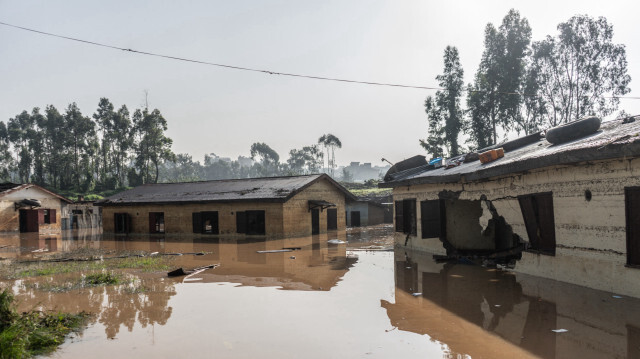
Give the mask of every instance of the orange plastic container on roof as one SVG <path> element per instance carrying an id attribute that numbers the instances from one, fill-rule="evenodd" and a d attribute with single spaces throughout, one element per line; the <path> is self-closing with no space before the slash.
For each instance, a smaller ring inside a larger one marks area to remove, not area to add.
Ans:
<path id="1" fill-rule="evenodd" d="M 489 150 L 479 154 L 479 158 L 480 162 L 484 164 L 495 160 L 499 158 L 504 157 L 504 152 L 503 148 L 497 148 L 499 149 L 495 149 Z"/>

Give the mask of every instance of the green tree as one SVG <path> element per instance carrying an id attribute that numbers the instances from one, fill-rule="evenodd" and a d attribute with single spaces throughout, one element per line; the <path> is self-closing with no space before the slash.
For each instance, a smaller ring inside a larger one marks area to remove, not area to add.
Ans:
<path id="1" fill-rule="evenodd" d="M 116 180 L 113 178 L 112 163 L 112 155 L 113 135 L 115 134 L 114 125 L 116 113 L 113 104 L 106 98 L 100 98 L 97 111 L 93 115 L 98 127 L 98 132 L 101 138 L 100 145 L 100 163 L 98 173 L 99 177 L 99 181 L 105 188 L 114 189 Z M 112 182 L 112 186 L 105 185 Z"/>
<path id="2" fill-rule="evenodd" d="M 73 185 L 78 189 L 82 188 L 83 183 L 87 176 L 91 176 L 89 167 L 89 163 L 94 154 L 95 138 L 96 134 L 95 129 L 95 123 L 88 117 L 83 116 L 76 103 L 71 103 L 64 114 L 65 126 L 64 130 L 67 136 L 66 141 L 67 148 L 71 151 L 73 160 Z"/>
<path id="3" fill-rule="evenodd" d="M 4 122 L 0 121 L 0 181 L 11 181 L 10 174 L 13 170 L 13 161 L 12 156 L 10 152 L 10 146 L 9 135 L 8 130 Z"/>
<path id="4" fill-rule="evenodd" d="M 26 111 L 24 111 L 13 118 L 9 119 L 8 126 L 8 134 L 16 155 L 16 159 L 18 175 L 20 182 L 27 183 L 31 181 L 31 173 L 33 161 L 33 154 L 30 146 L 30 142 L 35 135 L 35 123 L 34 118 Z"/>
<path id="5" fill-rule="evenodd" d="M 474 83 L 467 86 L 467 103 L 469 118 L 465 127 L 470 134 L 471 141 L 480 148 L 498 142 L 498 130 L 501 126 L 505 130 L 515 129 L 518 131 L 527 130 L 518 124 L 522 121 L 520 111 L 523 100 L 521 94 L 526 71 L 525 64 L 529 49 L 531 34 L 531 29 L 526 18 L 521 18 L 518 11 L 511 9 L 503 19 L 501 26 L 497 29 L 491 22 L 485 27 L 484 49 L 480 64 L 474 79 Z"/>
<path id="6" fill-rule="evenodd" d="M 429 96 L 425 101 L 425 111 L 427 114 L 429 126 L 429 135 L 426 141 L 421 139 L 420 143 L 425 149 L 435 157 L 443 155 L 443 146 L 445 146 L 449 155 L 454 156 L 460 154 L 460 147 L 458 142 L 458 138 L 463 122 L 463 112 L 460 106 L 460 99 L 463 89 L 463 70 L 459 60 L 459 56 L 457 48 L 452 46 L 447 46 L 444 52 L 444 69 L 443 74 L 436 76 L 440 86 L 445 90 L 438 90 L 434 97 Z"/>
<path id="7" fill-rule="evenodd" d="M 604 17 L 594 18 L 584 15 L 577 15 L 558 25 L 559 34 L 556 38 L 549 36 L 543 40 L 533 44 L 532 65 L 535 69 L 540 89 L 540 106 L 544 106 L 548 125 L 553 126 L 572 121 L 587 115 L 598 115 L 604 117 L 616 111 L 619 105 L 619 97 L 630 92 L 628 85 L 631 79 L 627 72 L 626 50 L 624 44 L 613 44 L 613 27 Z"/>
<path id="8" fill-rule="evenodd" d="M 66 133 L 63 129 L 65 128 L 65 119 L 53 105 L 48 105 L 45 110 L 45 114 L 46 120 L 45 125 L 42 129 L 45 133 L 45 149 L 47 160 L 46 166 L 48 175 L 48 183 L 55 188 L 62 188 L 63 178 L 65 173 L 71 173 L 72 164 L 72 157 L 66 149 Z"/>
<path id="9" fill-rule="evenodd" d="M 137 174 L 142 183 L 157 183 L 159 175 L 159 165 L 164 161 L 173 161 L 176 155 L 171 151 L 172 140 L 164 134 L 168 129 L 166 121 L 158 109 L 149 112 L 148 109 L 141 110 L 137 109 L 134 113 L 133 118 L 133 135 L 134 141 L 133 146 L 135 153 L 135 166 L 137 170 Z M 129 179 L 135 179 L 136 175 L 130 174 Z"/>

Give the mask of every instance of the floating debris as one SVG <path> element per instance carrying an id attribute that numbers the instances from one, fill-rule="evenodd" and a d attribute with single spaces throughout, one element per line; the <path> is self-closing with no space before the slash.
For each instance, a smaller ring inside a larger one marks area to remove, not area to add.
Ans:
<path id="1" fill-rule="evenodd" d="M 559 333 L 564 333 L 569 331 L 566 329 L 555 329 L 551 331 L 554 331 L 552 332 Z"/>
<path id="2" fill-rule="evenodd" d="M 327 243 L 332 244 L 345 244 L 346 242 L 341 240 L 335 239 L 330 239 L 332 240 L 328 240 Z"/>

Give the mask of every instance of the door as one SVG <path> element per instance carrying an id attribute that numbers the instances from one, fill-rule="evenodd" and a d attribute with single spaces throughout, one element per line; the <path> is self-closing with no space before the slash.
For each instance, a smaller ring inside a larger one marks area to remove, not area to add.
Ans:
<path id="1" fill-rule="evenodd" d="M 20 210 L 19 214 L 19 218 L 20 232 L 39 232 L 39 210 Z"/>
<path id="2" fill-rule="evenodd" d="M 360 215 L 360 211 L 352 211 L 351 214 L 351 226 L 354 227 L 360 227 L 361 225 Z"/>
<path id="3" fill-rule="evenodd" d="M 333 208 L 329 208 L 331 209 L 327 209 L 327 230 L 337 230 L 337 209 Z"/>
<path id="4" fill-rule="evenodd" d="M 312 234 L 319 234 L 320 230 L 319 225 L 319 210 L 316 208 L 311 210 L 312 230 Z"/>
<path id="5" fill-rule="evenodd" d="M 165 231 L 164 213 L 162 212 L 150 212 L 149 215 L 149 232 L 152 233 L 164 233 Z"/>

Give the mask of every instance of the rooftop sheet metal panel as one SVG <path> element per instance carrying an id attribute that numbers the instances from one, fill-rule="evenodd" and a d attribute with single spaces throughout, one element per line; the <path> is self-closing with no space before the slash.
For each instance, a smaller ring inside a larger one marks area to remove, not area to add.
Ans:
<path id="1" fill-rule="evenodd" d="M 97 205 L 140 204 L 145 203 L 169 203 L 255 201 L 283 202 L 298 191 L 325 175 L 318 174 L 303 176 L 258 178 L 178 183 L 149 184 L 140 186 L 117 194 L 96 202 Z"/>
<path id="2" fill-rule="evenodd" d="M 620 120 L 604 122 L 596 133 L 571 141 L 554 145 L 544 139 L 506 153 L 504 157 L 485 164 L 476 161 L 462 164 L 449 169 L 441 168 L 430 170 L 424 169 L 418 173 L 407 172 L 407 176 L 380 184 L 379 187 L 395 187 L 405 185 L 429 183 L 453 183 L 461 181 L 474 181 L 507 174 L 526 171 L 549 166 L 599 160 L 640 156 L 640 118 L 630 123 L 624 123 Z"/>

